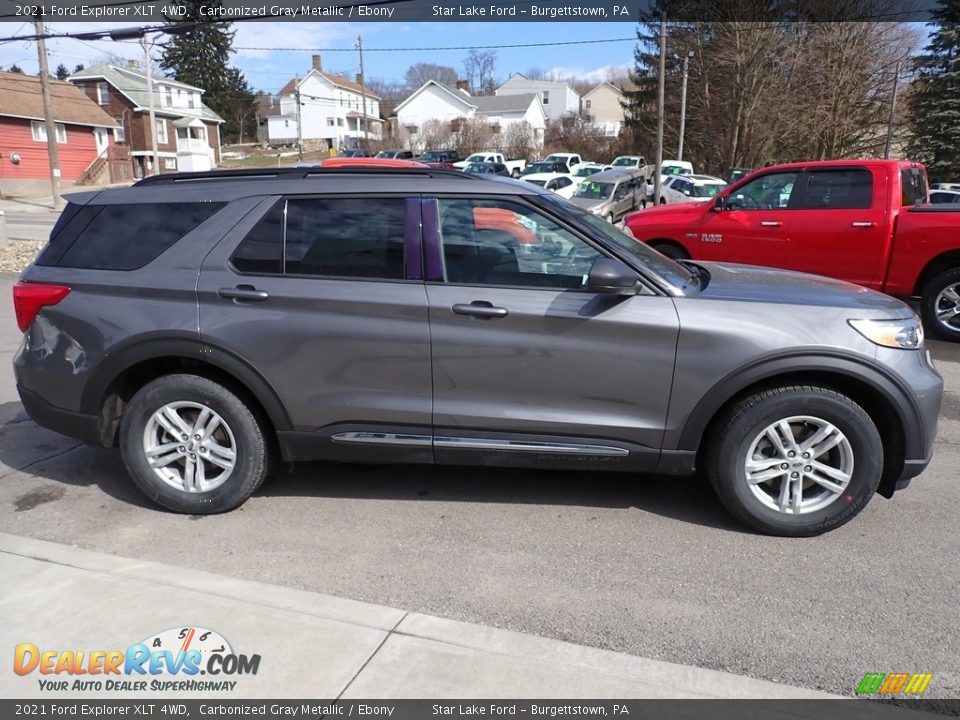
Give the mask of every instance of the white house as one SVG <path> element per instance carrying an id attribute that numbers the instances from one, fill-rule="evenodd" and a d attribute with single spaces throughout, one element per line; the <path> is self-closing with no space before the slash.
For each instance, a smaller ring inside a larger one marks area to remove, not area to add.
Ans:
<path id="1" fill-rule="evenodd" d="M 511 124 L 526 121 L 532 129 L 534 143 L 537 148 L 542 147 L 546 120 L 546 114 L 538 96 L 532 93 L 501 96 L 474 96 L 469 94 L 464 87 L 452 88 L 431 79 L 395 107 L 396 124 L 407 133 L 412 147 L 419 147 L 419 139 L 425 124 L 431 121 L 449 122 L 453 124 L 458 120 L 480 118 L 504 133 Z"/>
<path id="2" fill-rule="evenodd" d="M 320 55 L 312 55 L 312 69 L 303 77 L 290 80 L 279 92 L 271 107 L 266 110 L 267 140 L 271 145 L 295 144 L 300 140 L 325 140 L 328 147 L 355 146 L 359 138 L 379 139 L 381 135 L 380 98 L 360 84 L 342 76 L 323 71 Z M 300 102 L 299 115 L 297 111 L 298 97 Z M 303 133 L 298 131 L 298 121 Z"/>
<path id="3" fill-rule="evenodd" d="M 539 96 L 548 119 L 555 121 L 566 115 L 580 113 L 580 96 L 568 83 L 529 79 L 520 73 L 515 73 L 495 90 L 495 96 L 517 95 L 533 93 Z"/>

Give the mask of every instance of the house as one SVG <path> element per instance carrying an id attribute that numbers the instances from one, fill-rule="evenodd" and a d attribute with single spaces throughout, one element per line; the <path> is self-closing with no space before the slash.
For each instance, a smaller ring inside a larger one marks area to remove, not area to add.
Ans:
<path id="1" fill-rule="evenodd" d="M 118 127 L 117 143 L 128 147 L 134 176 L 138 178 L 152 173 L 152 140 L 155 132 L 160 172 L 209 170 L 220 162 L 220 125 L 225 121 L 202 102 L 203 89 L 160 76 L 152 76 L 156 128 L 151 132 L 149 116 L 149 96 L 147 75 L 136 60 L 126 66 L 99 63 L 67 78 L 115 120 Z"/>
<path id="2" fill-rule="evenodd" d="M 517 95 L 533 93 L 538 95 L 548 119 L 552 121 L 559 121 L 564 115 L 579 114 L 580 110 L 580 96 L 568 83 L 543 80 L 532 80 L 519 73 L 515 73 L 494 91 L 496 96 Z"/>
<path id="3" fill-rule="evenodd" d="M 623 105 L 624 95 L 623 90 L 610 82 L 602 82 L 583 95 L 582 102 L 582 110 L 585 121 L 594 126 L 605 136 L 618 136 L 624 121 L 624 110 Z"/>
<path id="4" fill-rule="evenodd" d="M 313 55 L 311 68 L 305 76 L 291 79 L 279 92 L 271 105 L 264 109 L 260 116 L 267 126 L 267 140 L 272 145 L 290 145 L 305 141 L 313 141 L 324 148 L 356 147 L 360 138 L 380 139 L 382 122 L 380 118 L 379 97 L 363 86 L 361 76 L 355 82 L 343 76 L 323 71 L 321 55 Z"/>
<path id="5" fill-rule="evenodd" d="M 538 148 L 542 148 L 546 119 L 544 109 L 538 96 L 532 93 L 500 96 L 472 96 L 466 89 L 466 83 L 459 83 L 456 89 L 435 81 L 429 80 L 396 106 L 396 128 L 406 134 L 411 147 L 420 149 L 426 124 L 431 122 L 450 123 L 451 132 L 456 132 L 459 122 L 465 119 L 481 118 L 498 132 L 504 132 L 511 124 L 526 121 L 533 131 L 533 143 Z"/>
<path id="6" fill-rule="evenodd" d="M 45 179 L 51 177 L 40 79 L 19 73 L 0 72 L 0 181 Z M 113 143 L 114 119 L 70 83 L 50 79 L 50 85 L 61 180 L 76 181 L 104 155 Z"/>

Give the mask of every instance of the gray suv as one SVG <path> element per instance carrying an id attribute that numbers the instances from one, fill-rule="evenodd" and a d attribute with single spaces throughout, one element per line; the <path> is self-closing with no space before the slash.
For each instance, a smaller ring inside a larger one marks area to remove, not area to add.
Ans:
<path id="1" fill-rule="evenodd" d="M 730 513 L 761 532 L 790 536 L 814 535 L 839 526 L 861 511 L 876 492 L 889 498 L 930 463 L 943 382 L 931 363 L 916 314 L 897 300 L 862 288 L 814 276 L 762 268 L 670 260 L 604 221 L 528 183 L 426 168 L 354 167 L 159 175 L 129 188 L 73 194 L 47 245 L 15 288 L 15 306 L 24 341 L 14 361 L 18 391 L 35 422 L 93 444 L 119 447 L 131 477 L 144 493 L 165 508 L 187 513 L 215 513 L 237 508 L 260 486 L 274 461 L 328 460 L 604 470 L 684 476 L 703 470 Z"/>

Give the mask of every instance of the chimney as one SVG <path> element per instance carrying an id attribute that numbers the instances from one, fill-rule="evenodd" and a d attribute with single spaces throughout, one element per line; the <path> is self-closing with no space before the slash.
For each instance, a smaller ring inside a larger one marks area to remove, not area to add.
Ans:
<path id="1" fill-rule="evenodd" d="M 363 86 L 364 82 L 363 81 L 363 75 L 358 73 L 355 77 L 355 81 L 357 85 Z"/>
<path id="2" fill-rule="evenodd" d="M 321 56 L 318 54 L 314 54 L 316 55 L 312 55 L 312 68 L 319 72 L 323 72 Z"/>
<path id="3" fill-rule="evenodd" d="M 129 68 L 134 69 L 140 69 L 140 64 L 139 60 L 135 59 L 130 59 L 129 61 L 128 59 L 128 64 Z"/>
<path id="4" fill-rule="evenodd" d="M 469 95 L 469 85 L 468 81 L 464 80 L 458 80 L 456 84 L 456 89 L 461 91 Z"/>

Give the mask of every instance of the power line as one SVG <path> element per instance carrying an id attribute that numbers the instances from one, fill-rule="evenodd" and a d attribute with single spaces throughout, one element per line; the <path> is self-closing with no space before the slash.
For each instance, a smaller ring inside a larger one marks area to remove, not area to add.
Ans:
<path id="1" fill-rule="evenodd" d="M 603 39 L 530 43 L 479 45 L 451 46 L 388 48 L 375 48 L 365 47 L 364 52 L 397 52 L 492 49 L 530 48 L 624 42 L 636 42 L 637 38 L 636 36 L 627 38 L 609 38 Z M 308 47 L 291 48 L 279 47 L 257 47 L 239 46 L 232 49 L 237 50 L 287 52 L 356 52 L 356 48 L 330 48 Z"/>

